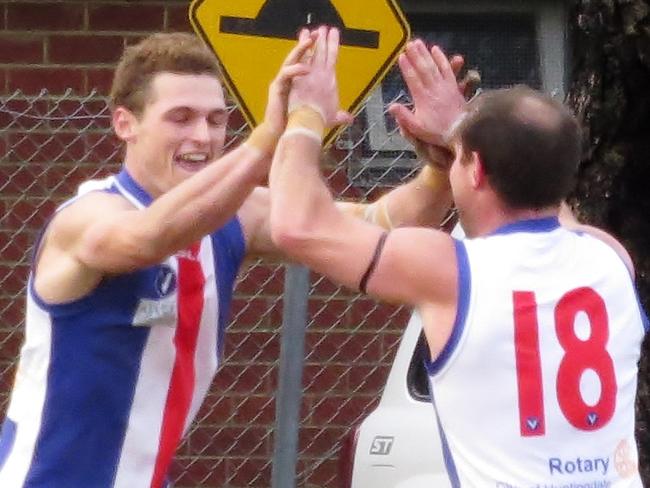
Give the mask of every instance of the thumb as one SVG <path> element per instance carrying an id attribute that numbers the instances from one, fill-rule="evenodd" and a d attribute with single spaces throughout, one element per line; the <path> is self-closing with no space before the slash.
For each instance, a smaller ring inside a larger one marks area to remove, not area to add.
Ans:
<path id="1" fill-rule="evenodd" d="M 402 133 L 408 136 L 416 135 L 418 126 L 417 121 L 413 113 L 405 105 L 394 103 L 388 107 L 388 111 L 395 119 Z"/>
<path id="2" fill-rule="evenodd" d="M 346 111 L 340 110 L 336 113 L 335 120 L 335 126 L 344 125 L 348 125 L 352 124 L 354 120 L 354 116 L 350 113 Z"/>

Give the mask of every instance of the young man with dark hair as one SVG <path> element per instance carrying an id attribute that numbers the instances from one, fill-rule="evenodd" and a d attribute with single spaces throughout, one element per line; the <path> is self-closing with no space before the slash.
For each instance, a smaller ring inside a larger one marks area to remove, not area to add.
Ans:
<path id="1" fill-rule="evenodd" d="M 561 203 L 570 189 L 580 157 L 578 124 L 565 108 L 540 93 L 522 87 L 483 94 L 465 108 L 454 95 L 455 81 L 450 65 L 439 47 L 428 51 L 421 41 L 411 42 L 399 63 L 414 100 L 414 112 L 397 105 L 390 110 L 421 144 L 444 145 L 454 156 L 449 176 L 454 200 L 468 238 L 461 242 L 437 230 L 407 227 L 390 231 L 340 213 L 322 179 L 317 163 L 323 131 L 337 121 L 338 96 L 334 71 L 338 46 L 338 31 L 321 28 L 308 73 L 293 79 L 288 123 L 275 154 L 270 176 L 272 236 L 288 255 L 340 283 L 383 299 L 413 305 L 419 310 L 430 353 L 427 367 L 451 486 L 513 488 L 576 486 L 641 487 L 634 431 L 634 408 L 640 347 L 648 323 L 636 297 L 629 255 L 612 237 L 599 230 L 573 223 L 563 226 L 559 222 Z"/>
<path id="2" fill-rule="evenodd" d="M 191 34 L 155 34 L 126 50 L 116 70 L 111 96 L 113 129 L 125 145 L 123 170 L 103 181 L 86 182 L 77 195 L 58 209 L 37 243 L 28 289 L 26 331 L 10 403 L 0 439 L 0 486 L 4 488 L 162 487 L 176 449 L 202 403 L 219 364 L 231 296 L 237 272 L 245 256 L 279 254 L 269 235 L 269 189 L 260 186 L 266 178 L 276 143 L 285 128 L 287 100 L 291 79 L 308 71 L 300 59 L 314 41 L 305 30 L 271 84 L 265 118 L 242 145 L 223 156 L 227 114 L 216 58 Z M 382 198 L 378 205 L 339 204 L 346 212 L 383 224 L 390 205 L 392 222 L 439 223 L 451 198 L 445 175 L 428 166 L 416 179 Z"/>

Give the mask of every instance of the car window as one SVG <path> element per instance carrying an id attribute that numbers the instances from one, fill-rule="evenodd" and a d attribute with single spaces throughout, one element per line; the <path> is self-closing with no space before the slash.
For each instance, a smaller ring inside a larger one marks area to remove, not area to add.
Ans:
<path id="1" fill-rule="evenodd" d="M 409 366 L 407 374 L 407 386 L 409 393 L 414 400 L 425 402 L 429 402 L 431 398 L 429 387 L 429 379 L 425 367 L 425 362 L 429 357 L 428 349 L 425 338 L 423 333 L 421 332 L 414 350 Z"/>

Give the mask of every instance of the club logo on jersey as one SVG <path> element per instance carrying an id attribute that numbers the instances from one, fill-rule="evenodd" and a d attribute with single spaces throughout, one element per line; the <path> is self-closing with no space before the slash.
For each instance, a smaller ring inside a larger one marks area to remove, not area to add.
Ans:
<path id="1" fill-rule="evenodd" d="M 168 264 L 164 264 L 158 267 L 153 282 L 154 298 L 140 298 L 133 320 L 133 325 L 138 326 L 155 326 L 176 327 L 178 305 L 177 302 L 177 280 L 175 271 Z"/>
<path id="2" fill-rule="evenodd" d="M 157 274 L 154 285 L 158 296 L 162 298 L 168 296 L 175 291 L 176 285 L 176 276 L 174 270 L 170 266 L 166 265 L 161 265 Z"/>
<path id="3" fill-rule="evenodd" d="M 536 431 L 540 425 L 539 420 L 537 417 L 529 417 L 526 421 L 527 425 L 531 432 L 532 431 Z"/>

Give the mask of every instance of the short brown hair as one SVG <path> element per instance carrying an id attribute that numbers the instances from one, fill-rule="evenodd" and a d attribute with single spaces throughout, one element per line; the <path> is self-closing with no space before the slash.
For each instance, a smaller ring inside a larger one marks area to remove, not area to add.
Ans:
<path id="1" fill-rule="evenodd" d="M 164 72 L 169 72 L 181 74 L 207 74 L 219 77 L 220 73 L 218 63 L 215 57 L 203 42 L 197 36 L 187 33 L 157 33 L 149 36 L 138 43 L 126 48 L 116 68 L 110 94 L 111 107 L 123 106 L 137 115 L 141 115 L 147 100 L 151 81 L 156 74 Z"/>
<path id="2" fill-rule="evenodd" d="M 507 206 L 513 209 L 535 209 L 557 204 L 569 194 L 575 183 L 575 177 L 581 156 L 581 132 L 577 120 L 563 104 L 540 92 L 525 86 L 517 86 L 512 88 L 489 91 L 482 94 L 469 104 L 467 114 L 456 131 L 456 135 L 460 136 L 466 156 L 474 151 L 479 154 L 489 182 Z"/>

